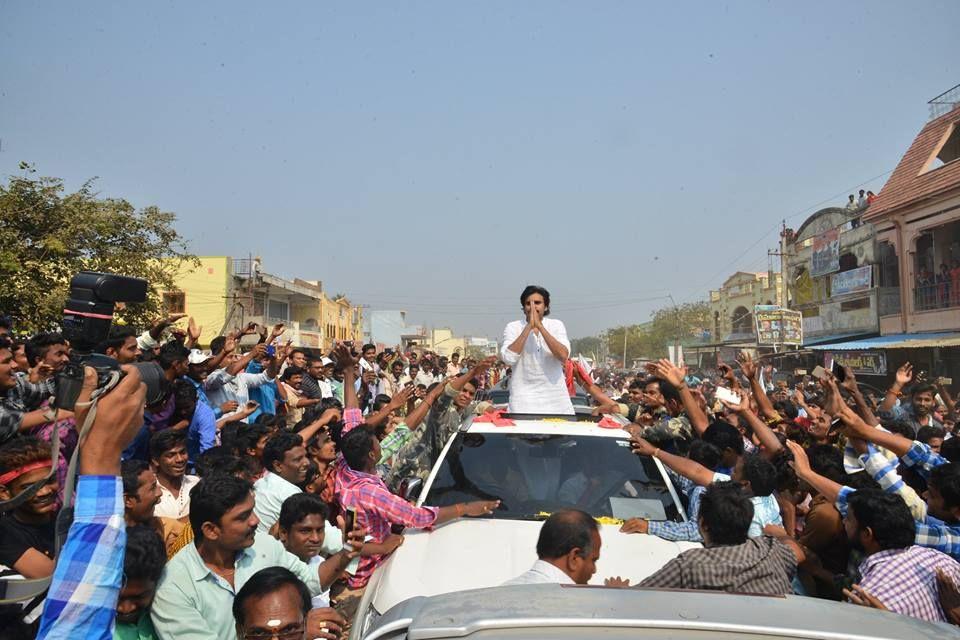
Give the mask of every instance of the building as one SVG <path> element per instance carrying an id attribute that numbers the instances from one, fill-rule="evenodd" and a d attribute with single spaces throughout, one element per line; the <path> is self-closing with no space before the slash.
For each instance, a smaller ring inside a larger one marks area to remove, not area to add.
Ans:
<path id="1" fill-rule="evenodd" d="M 863 215 L 863 221 L 876 229 L 876 291 L 880 337 L 830 345 L 834 351 L 857 354 L 879 353 L 885 356 L 884 373 L 890 375 L 902 362 L 911 361 L 916 372 L 925 371 L 928 377 L 939 375 L 956 377 L 960 370 L 960 300 L 960 89 L 960 85 L 930 101 L 932 117 L 921 130 L 874 201 Z"/>
<path id="2" fill-rule="evenodd" d="M 753 313 L 754 307 L 758 305 L 782 305 L 781 290 L 782 282 L 780 273 L 762 272 L 737 272 L 730 276 L 719 289 L 710 291 L 709 303 L 713 319 L 712 335 L 720 342 L 735 345 L 756 346 L 756 335 Z"/>
<path id="3" fill-rule="evenodd" d="M 364 341 L 377 345 L 378 351 L 400 345 L 402 350 L 406 351 L 413 346 L 423 346 L 429 341 L 425 328 L 418 325 L 408 325 L 406 319 L 406 312 L 401 310 L 370 310 L 366 315 L 366 321 L 364 333 Z"/>
<path id="4" fill-rule="evenodd" d="M 334 340 L 362 340 L 363 313 L 361 307 L 353 305 L 344 297 L 332 299 L 325 295 L 321 281 L 289 280 L 264 272 L 259 258 L 234 259 L 226 256 L 205 256 L 199 258 L 199 266 L 185 265 L 177 277 L 179 289 L 162 293 L 166 311 L 188 313 L 202 326 L 201 345 L 208 346 L 212 338 L 253 323 L 269 326 L 279 323 L 286 324 L 285 339 L 292 340 L 294 345 L 327 351 L 331 348 Z"/>
<path id="5" fill-rule="evenodd" d="M 435 328 L 430 331 L 429 340 L 429 349 L 441 356 L 445 356 L 449 358 L 455 352 L 460 353 L 462 357 L 466 352 L 466 341 L 464 337 L 458 337 L 454 336 L 453 330 L 448 328 Z"/>
<path id="6" fill-rule="evenodd" d="M 861 210 L 851 211 L 836 206 L 816 211 L 794 232 L 787 230 L 782 234 L 789 309 L 799 310 L 803 317 L 804 346 L 878 334 L 878 299 L 875 273 L 877 266 L 875 227 L 869 223 L 860 223 Z"/>

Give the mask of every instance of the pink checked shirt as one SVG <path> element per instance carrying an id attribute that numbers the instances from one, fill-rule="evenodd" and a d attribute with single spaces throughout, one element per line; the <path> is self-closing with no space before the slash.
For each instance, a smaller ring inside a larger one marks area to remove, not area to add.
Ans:
<path id="1" fill-rule="evenodd" d="M 359 526 L 366 528 L 373 541 L 381 544 L 390 534 L 392 525 L 397 524 L 411 528 L 422 529 L 431 527 L 436 520 L 439 510 L 434 507 L 417 507 L 390 492 L 379 476 L 353 470 L 338 456 L 335 473 L 335 494 L 342 507 L 356 509 Z M 381 555 L 361 557 L 357 572 L 347 580 L 350 588 L 361 588 L 365 586 L 373 572 L 387 556 Z M 363 419 L 358 409 L 347 409 L 344 413 L 345 433 L 357 426 Z"/>

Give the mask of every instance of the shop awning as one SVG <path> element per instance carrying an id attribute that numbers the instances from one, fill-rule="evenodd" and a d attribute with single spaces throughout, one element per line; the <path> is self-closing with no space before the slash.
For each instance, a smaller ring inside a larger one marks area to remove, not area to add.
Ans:
<path id="1" fill-rule="evenodd" d="M 859 331 L 855 332 L 836 334 L 825 336 L 812 336 L 804 339 L 803 348 L 814 348 L 814 345 L 823 345 L 829 343 L 834 343 L 849 342 L 855 339 L 862 339 L 877 336 L 877 331 L 870 332 Z"/>
<path id="2" fill-rule="evenodd" d="M 960 332 L 941 332 L 936 333 L 897 334 L 831 344 L 813 345 L 806 348 L 818 351 L 833 351 L 888 349 L 897 349 L 960 346 Z"/>

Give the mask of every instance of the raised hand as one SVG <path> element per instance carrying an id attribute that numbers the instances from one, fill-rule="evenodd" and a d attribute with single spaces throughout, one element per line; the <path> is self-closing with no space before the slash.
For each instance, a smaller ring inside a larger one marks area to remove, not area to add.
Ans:
<path id="1" fill-rule="evenodd" d="M 793 460 L 788 463 L 796 470 L 799 475 L 810 471 L 811 469 L 808 457 L 806 452 L 800 444 L 788 439 L 786 441 L 786 445 L 793 455 Z"/>
<path id="2" fill-rule="evenodd" d="M 664 379 L 675 387 L 681 387 L 684 383 L 684 378 L 683 371 L 666 359 L 661 359 L 652 365 L 656 376 Z"/>
<path id="3" fill-rule="evenodd" d="M 896 373 L 896 384 L 901 387 L 905 386 L 911 382 L 913 378 L 913 367 L 908 361 L 899 367 Z"/>
<path id="4" fill-rule="evenodd" d="M 843 366 L 842 369 L 844 372 L 844 379 L 841 384 L 842 388 L 852 394 L 855 394 L 858 390 L 857 382 L 854 373 L 851 368 L 847 366 Z"/>
<path id="5" fill-rule="evenodd" d="M 187 334 L 191 341 L 191 342 L 196 343 L 200 336 L 202 331 L 202 325 L 198 325 L 193 317 L 191 316 L 188 321 Z"/>
<path id="6" fill-rule="evenodd" d="M 738 361 L 741 367 L 743 374 L 750 380 L 756 379 L 758 372 L 757 364 L 748 352 L 742 351 L 738 357 Z"/>
<path id="7" fill-rule="evenodd" d="M 359 363 L 360 358 L 360 354 L 354 355 L 351 348 L 346 344 L 341 342 L 336 345 L 332 354 L 334 359 L 341 370 L 351 369 Z"/>
<path id="8" fill-rule="evenodd" d="M 657 449 L 658 448 L 642 437 L 638 436 L 633 436 L 630 441 L 630 444 L 632 452 L 637 455 L 652 456 Z"/>
<path id="9" fill-rule="evenodd" d="M 277 338 L 284 333 L 285 327 L 283 323 L 278 323 L 273 326 L 270 339 L 271 342 Z"/>

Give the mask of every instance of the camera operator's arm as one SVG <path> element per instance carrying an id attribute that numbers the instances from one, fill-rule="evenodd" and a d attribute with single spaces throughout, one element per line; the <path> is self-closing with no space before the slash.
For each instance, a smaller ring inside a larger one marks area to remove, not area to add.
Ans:
<path id="1" fill-rule="evenodd" d="M 115 610 L 123 576 L 124 549 L 126 545 L 126 529 L 123 518 L 123 487 L 119 477 L 121 453 L 142 426 L 146 387 L 134 367 L 124 367 L 126 375 L 115 388 L 98 401 L 96 418 L 88 435 L 80 444 L 80 462 L 73 522 L 58 558 L 41 619 L 38 638 L 82 638 L 86 640 L 112 640 L 114 615 L 104 614 Z M 94 370 L 87 368 L 76 414 L 77 424 L 82 426 L 89 410 L 88 402 L 97 380 Z M 122 550 L 118 553 L 105 553 L 105 549 Z"/>

